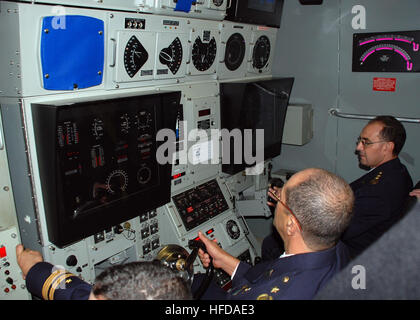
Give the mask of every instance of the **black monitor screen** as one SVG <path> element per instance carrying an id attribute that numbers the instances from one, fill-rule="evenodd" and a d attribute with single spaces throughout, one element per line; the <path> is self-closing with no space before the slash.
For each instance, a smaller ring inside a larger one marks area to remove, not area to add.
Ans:
<path id="1" fill-rule="evenodd" d="M 276 5 L 275 0 L 260 0 L 258 1 L 248 0 L 248 8 L 260 11 L 270 12 L 274 12 L 275 11 L 275 7 Z"/>
<path id="2" fill-rule="evenodd" d="M 245 159 L 251 158 L 249 150 L 252 150 L 252 156 L 256 156 L 258 152 L 263 152 L 263 159 L 265 160 L 280 155 L 284 124 L 290 95 L 292 87 L 295 78 L 280 78 L 262 81 L 242 83 L 221 83 L 220 87 L 221 101 L 221 127 L 233 133 L 238 128 L 242 134 L 240 142 L 232 133 L 228 146 L 228 152 L 225 145 L 222 149 L 223 150 L 222 163 L 222 171 L 230 174 L 234 174 L 256 164 L 255 162 L 251 163 Z M 263 129 L 264 144 L 260 145 L 256 136 L 258 129 Z M 238 162 L 238 152 L 242 152 L 242 160 Z M 246 136 L 245 131 L 252 132 L 252 139 L 250 139 L 251 135 Z M 248 149 L 248 158 L 245 155 Z M 224 145 L 227 141 L 222 140 Z M 243 143 L 239 147 L 238 143 Z"/>
<path id="3" fill-rule="evenodd" d="M 65 245 L 132 218 L 169 202 L 170 198 L 171 164 L 158 164 L 156 157 L 156 152 L 160 144 L 156 139 L 157 132 L 164 128 L 175 130 L 176 113 L 179 105 L 180 93 L 176 92 L 78 103 L 63 106 L 41 105 L 33 105 L 33 112 L 39 163 L 50 241 L 59 246 Z"/>

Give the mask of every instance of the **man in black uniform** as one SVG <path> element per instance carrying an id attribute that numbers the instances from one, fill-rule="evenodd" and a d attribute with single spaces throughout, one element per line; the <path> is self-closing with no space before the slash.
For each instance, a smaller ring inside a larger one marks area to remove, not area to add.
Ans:
<path id="1" fill-rule="evenodd" d="M 367 124 L 363 129 L 358 139 L 355 152 L 358 156 L 360 168 L 371 169 L 368 173 L 350 184 L 355 196 L 353 216 L 348 228 L 344 233 L 341 239 L 349 248 L 351 256 L 355 257 L 376 240 L 402 217 L 405 205 L 413 185 L 412 180 L 405 166 L 400 162 L 398 155 L 403 147 L 406 139 L 406 133 L 402 124 L 392 116 L 378 116 Z M 283 252 L 283 244 L 271 235 L 264 239 L 262 256 L 263 260 L 274 259 Z M 270 189 L 270 192 L 278 192 L 279 189 Z"/>
<path id="2" fill-rule="evenodd" d="M 279 196 L 273 224 L 285 244 L 285 254 L 271 261 L 262 262 L 253 266 L 240 261 L 219 247 L 217 243 L 206 238 L 204 234 L 198 233 L 206 248 L 208 253 L 204 253 L 200 248 L 199 255 L 204 267 L 208 267 L 211 260 L 214 267 L 222 269 L 232 277 L 232 290 L 226 293 L 212 281 L 202 297 L 203 300 L 254 300 L 273 300 L 312 299 L 318 291 L 322 287 L 349 262 L 348 250 L 339 240 L 342 233 L 347 227 L 352 214 L 354 195 L 349 185 L 341 178 L 325 170 L 316 168 L 310 168 L 296 173 L 283 187 Z M 197 274 L 194 278 L 193 289 L 202 281 Z"/>

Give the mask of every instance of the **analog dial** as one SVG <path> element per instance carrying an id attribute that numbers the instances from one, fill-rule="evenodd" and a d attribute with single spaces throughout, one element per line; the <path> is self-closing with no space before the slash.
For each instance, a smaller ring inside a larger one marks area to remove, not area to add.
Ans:
<path id="1" fill-rule="evenodd" d="M 223 4 L 224 0 L 213 0 L 213 4 L 218 7 L 219 7 Z"/>
<path id="2" fill-rule="evenodd" d="M 268 62 L 270 54 L 270 42 L 267 36 L 263 36 L 259 37 L 255 44 L 253 51 L 253 67 L 257 69 L 261 69 L 265 67 Z"/>
<path id="3" fill-rule="evenodd" d="M 212 65 L 214 61 L 216 56 L 217 46 L 216 41 L 214 37 L 207 43 L 202 41 L 200 35 L 195 41 L 193 45 L 192 52 L 192 60 L 194 65 L 197 70 L 201 71 L 205 71 L 209 69 Z"/>
<path id="4" fill-rule="evenodd" d="M 114 171 L 110 173 L 106 180 L 106 188 L 109 193 L 113 194 L 125 191 L 127 189 L 128 183 L 128 177 L 126 172 L 122 170 L 114 170 Z"/>
<path id="5" fill-rule="evenodd" d="M 161 50 L 159 56 L 159 60 L 162 64 L 167 66 L 172 73 L 172 74 L 176 74 L 178 71 L 181 65 L 183 53 L 182 47 L 182 43 L 178 37 L 176 37 L 172 43 L 167 47 Z"/>
<path id="6" fill-rule="evenodd" d="M 234 71 L 240 67 L 242 63 L 245 56 L 245 52 L 246 48 L 245 41 L 244 37 L 239 33 L 234 33 L 236 34 L 231 35 L 228 40 L 226 44 L 225 59 L 225 65 L 230 71 Z"/>
<path id="7" fill-rule="evenodd" d="M 124 64 L 127 74 L 132 78 L 141 68 L 145 64 L 148 59 L 148 53 L 138 39 L 134 36 L 132 36 L 127 43 L 124 52 Z"/>

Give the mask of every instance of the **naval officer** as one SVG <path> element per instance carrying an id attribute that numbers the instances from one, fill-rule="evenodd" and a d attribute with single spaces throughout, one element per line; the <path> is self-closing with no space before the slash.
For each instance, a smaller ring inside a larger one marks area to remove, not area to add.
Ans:
<path id="1" fill-rule="evenodd" d="M 162 264 L 158 261 L 139 261 L 108 267 L 96 277 L 94 285 L 89 284 L 77 276 L 63 269 L 44 261 L 40 252 L 28 249 L 19 244 L 16 248 L 16 255 L 18 264 L 21 269 L 28 290 L 32 295 L 45 300 L 191 300 L 192 296 L 189 284 L 181 276 Z"/>
<path id="2" fill-rule="evenodd" d="M 352 258 L 357 256 L 391 227 L 402 217 L 409 201 L 409 193 L 414 185 L 407 169 L 400 161 L 398 156 L 405 143 L 406 137 L 406 132 L 404 127 L 398 120 L 391 116 L 378 116 L 367 123 L 357 140 L 355 153 L 358 157 L 360 167 L 371 171 L 350 184 L 355 196 L 354 213 L 348 229 L 343 233 L 342 240 L 348 247 Z M 262 250 L 263 260 L 270 260 L 275 258 L 283 252 L 283 245 L 273 234 L 264 239 Z M 270 194 L 277 192 L 281 189 L 271 189 Z"/>
<path id="3" fill-rule="evenodd" d="M 232 277 L 232 288 L 228 293 L 219 288 L 212 282 L 207 291 L 203 293 L 202 299 L 249 299 L 266 300 L 289 299 L 312 299 L 321 287 L 349 261 L 348 252 L 339 240 L 343 231 L 347 228 L 352 213 L 354 197 L 351 188 L 342 178 L 322 169 L 310 168 L 297 173 L 284 185 L 278 198 L 273 225 L 285 243 L 285 252 L 282 256 L 274 260 L 260 263 L 252 267 L 232 256 L 219 247 L 216 242 L 211 241 L 200 232 L 199 236 L 205 245 L 208 253 L 199 250 L 199 255 L 204 267 L 209 266 L 211 256 L 214 267 L 222 269 Z M 200 280 L 196 277 L 194 286 L 198 286 Z"/>

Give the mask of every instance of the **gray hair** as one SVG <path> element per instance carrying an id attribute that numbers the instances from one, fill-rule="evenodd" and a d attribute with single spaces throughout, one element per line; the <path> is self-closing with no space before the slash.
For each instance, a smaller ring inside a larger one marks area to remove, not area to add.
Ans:
<path id="1" fill-rule="evenodd" d="M 336 244 L 344 231 L 348 227 L 352 214 L 354 199 L 354 195 L 352 189 L 345 180 L 334 174 L 322 169 L 308 169 L 310 172 L 307 178 L 297 184 L 285 188 L 285 201 L 300 222 L 303 232 L 303 238 L 306 244 L 313 249 L 330 247 Z"/>

